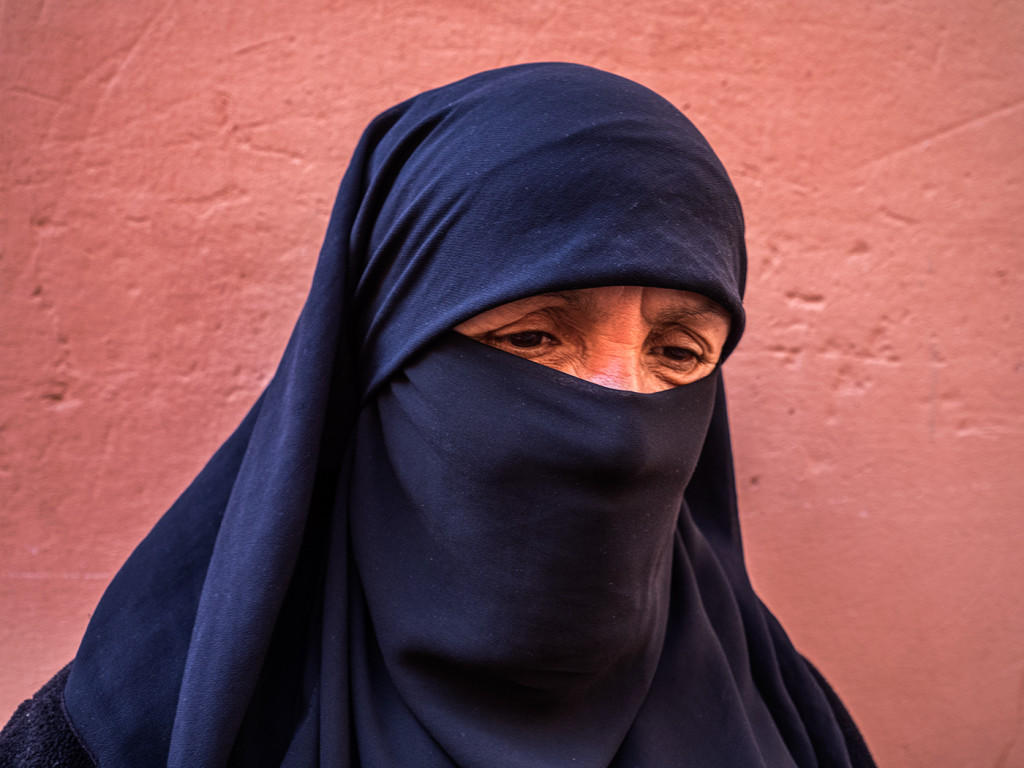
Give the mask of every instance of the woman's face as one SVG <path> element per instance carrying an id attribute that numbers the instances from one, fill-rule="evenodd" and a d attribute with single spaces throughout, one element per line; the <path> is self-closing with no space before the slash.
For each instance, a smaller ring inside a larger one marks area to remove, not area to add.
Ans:
<path id="1" fill-rule="evenodd" d="M 454 328 L 457 332 L 494 347 L 609 388 L 650 393 L 693 382 L 711 373 L 718 361 L 729 331 L 730 317 L 717 303 L 699 294 L 672 289 L 632 286 L 614 286 L 547 293 L 511 302 L 479 314 Z"/>

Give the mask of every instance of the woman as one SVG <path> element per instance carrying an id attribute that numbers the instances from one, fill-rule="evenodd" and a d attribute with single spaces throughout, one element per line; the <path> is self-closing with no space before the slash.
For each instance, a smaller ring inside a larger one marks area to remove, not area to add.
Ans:
<path id="1" fill-rule="evenodd" d="M 862 766 L 872 762 L 843 706 L 753 594 L 742 558 L 720 364 L 740 340 L 745 261 L 741 207 L 724 170 L 698 131 L 664 99 L 625 79 L 576 65 L 540 63 L 487 72 L 414 98 L 382 114 L 367 129 L 343 180 L 309 296 L 277 374 L 245 420 L 130 558 L 102 599 L 73 663 L 8 725 L 7 754 L 62 743 L 80 764 L 203 766 Z"/>

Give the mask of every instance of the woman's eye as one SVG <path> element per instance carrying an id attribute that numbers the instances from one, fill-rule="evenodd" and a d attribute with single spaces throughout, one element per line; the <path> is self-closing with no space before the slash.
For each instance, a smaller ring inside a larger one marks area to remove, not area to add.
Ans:
<path id="1" fill-rule="evenodd" d="M 509 334 L 505 337 L 510 345 L 516 348 L 525 349 L 537 347 L 544 343 L 547 336 L 544 332 L 538 331 L 525 331 Z"/>
<path id="2" fill-rule="evenodd" d="M 666 358 L 674 362 L 691 362 L 696 360 L 699 356 L 694 351 L 683 347 L 673 346 L 665 346 L 660 348 L 660 354 Z"/>

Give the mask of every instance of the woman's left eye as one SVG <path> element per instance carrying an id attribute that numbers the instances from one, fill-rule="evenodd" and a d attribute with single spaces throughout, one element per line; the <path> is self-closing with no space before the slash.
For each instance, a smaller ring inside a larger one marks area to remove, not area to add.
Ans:
<path id="1" fill-rule="evenodd" d="M 681 362 L 683 363 L 695 361 L 699 358 L 698 353 L 684 347 L 674 346 L 663 346 L 656 349 L 656 353 L 664 357 L 673 362 Z"/>

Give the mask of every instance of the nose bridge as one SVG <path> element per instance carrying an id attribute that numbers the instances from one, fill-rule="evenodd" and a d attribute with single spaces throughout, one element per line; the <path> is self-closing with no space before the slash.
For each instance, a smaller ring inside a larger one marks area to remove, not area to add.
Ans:
<path id="1" fill-rule="evenodd" d="M 645 380 L 642 356 L 647 329 L 638 310 L 634 312 L 621 312 L 607 319 L 595 331 L 589 340 L 585 356 L 583 377 L 593 382 L 610 388 L 640 392 L 645 391 Z"/>
<path id="2" fill-rule="evenodd" d="M 579 350 L 580 354 L 570 372 L 579 377 L 608 388 L 638 392 L 647 392 L 648 377 L 644 357 L 645 341 L 650 330 L 650 323 L 643 313 L 644 288 L 637 286 L 613 286 L 590 289 L 578 318 L 583 342 Z"/>
<path id="3" fill-rule="evenodd" d="M 613 345 L 603 345 L 587 356 L 583 378 L 603 386 L 621 390 L 642 391 L 643 378 L 639 357 L 634 350 L 627 346 Z"/>

